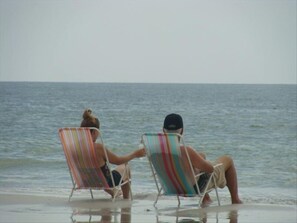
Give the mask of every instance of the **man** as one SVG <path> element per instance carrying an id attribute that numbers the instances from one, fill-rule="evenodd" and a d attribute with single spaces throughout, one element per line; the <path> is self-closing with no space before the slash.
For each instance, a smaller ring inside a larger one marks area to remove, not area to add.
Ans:
<path id="1" fill-rule="evenodd" d="M 223 188 L 227 186 L 229 190 L 231 196 L 231 200 L 232 204 L 238 204 L 242 203 L 238 195 L 238 191 L 237 176 L 235 167 L 232 158 L 226 156 L 222 156 L 217 159 L 215 163 L 212 163 L 206 160 L 204 154 L 196 152 L 192 147 L 186 145 L 186 148 L 182 147 L 181 148 L 182 159 L 189 165 L 186 165 L 190 172 L 190 166 L 186 155 L 185 150 L 186 149 L 189 155 L 194 171 L 198 173 L 200 171 L 208 173 L 214 172 L 214 178 L 218 187 Z M 181 116 L 173 113 L 166 116 L 163 127 L 163 131 L 169 133 L 176 133 L 183 134 L 183 121 Z M 205 177 L 199 177 L 198 184 L 199 188 L 205 186 Z M 206 195 L 203 201 L 204 206 L 211 201 L 208 194 Z M 223 163 L 220 167 L 214 169 L 213 165 L 218 163 Z M 214 186 L 213 184 L 210 184 L 210 188 Z M 195 185 L 195 182 L 192 184 Z"/>

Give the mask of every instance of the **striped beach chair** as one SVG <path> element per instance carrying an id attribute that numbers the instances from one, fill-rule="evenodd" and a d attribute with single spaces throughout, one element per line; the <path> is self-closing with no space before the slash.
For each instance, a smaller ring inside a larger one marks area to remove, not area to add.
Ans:
<path id="1" fill-rule="evenodd" d="M 100 132 L 97 128 L 83 128 L 81 127 L 77 128 L 63 128 L 59 129 L 59 135 L 62 146 L 69 169 L 71 179 L 73 185 L 71 193 L 69 197 L 69 202 L 75 190 L 84 189 L 89 189 L 93 200 L 93 195 L 92 190 L 110 190 L 114 191 L 113 201 L 115 199 L 120 191 L 122 185 L 131 182 L 121 180 L 122 183 L 117 186 L 109 187 L 108 183 L 101 170 L 97 159 L 93 141 L 91 136 L 90 129 L 92 129 L 99 132 L 99 136 L 98 137 L 103 145 L 103 141 Z M 110 170 L 109 162 L 106 151 L 104 148 L 105 155 L 107 159 L 106 162 Z M 115 185 L 113 178 L 111 174 L 112 184 Z"/>
<path id="2" fill-rule="evenodd" d="M 216 194 L 219 206 L 220 202 L 215 182 L 212 173 L 209 177 L 204 190 L 200 191 L 197 181 L 204 173 L 195 174 L 187 150 L 185 150 L 191 168 L 190 172 L 186 170 L 184 161 L 182 160 L 180 147 L 185 145 L 183 138 L 181 135 L 174 133 L 146 133 L 142 135 L 142 141 L 145 147 L 147 155 L 157 189 L 158 193 L 154 205 L 155 206 L 160 196 L 165 195 L 169 196 L 172 195 L 177 196 L 178 202 L 178 206 L 180 206 L 180 196 L 187 197 L 191 197 L 198 196 L 199 198 L 198 207 L 201 207 L 201 203 L 206 193 L 210 192 L 213 189 L 208 189 L 209 183 L 213 180 L 215 187 Z M 196 192 L 194 186 L 199 189 Z M 195 186 L 192 182 L 195 182 Z"/>

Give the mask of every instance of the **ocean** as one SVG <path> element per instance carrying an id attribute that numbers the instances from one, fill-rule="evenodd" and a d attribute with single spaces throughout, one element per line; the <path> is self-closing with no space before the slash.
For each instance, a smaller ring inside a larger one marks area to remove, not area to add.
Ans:
<path id="1" fill-rule="evenodd" d="M 118 154 L 126 154 L 137 148 L 142 134 L 146 132 L 161 132 L 164 116 L 170 113 L 180 113 L 184 120 L 184 141 L 199 151 L 203 151 L 209 160 L 215 160 L 218 156 L 226 154 L 233 157 L 237 171 L 240 197 L 246 203 L 256 203 L 296 205 L 297 189 L 297 104 L 297 85 L 243 85 L 221 84 L 163 84 L 111 83 L 49 83 L 27 82 L 0 82 L 0 193 L 43 194 L 62 196 L 68 196 L 72 186 L 67 165 L 58 136 L 58 128 L 79 126 L 82 119 L 82 114 L 85 108 L 91 108 L 100 121 L 104 142 L 109 149 Z M 132 173 L 132 189 L 136 197 L 149 197 L 157 193 L 146 158 L 132 160 L 130 164 Z M 230 203 L 228 189 L 219 190 L 220 195 L 226 203 Z"/>

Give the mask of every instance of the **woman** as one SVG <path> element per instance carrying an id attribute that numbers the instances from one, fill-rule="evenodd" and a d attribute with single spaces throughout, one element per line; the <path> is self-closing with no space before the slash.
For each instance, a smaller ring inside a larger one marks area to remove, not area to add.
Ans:
<path id="1" fill-rule="evenodd" d="M 114 179 L 114 182 L 116 186 L 120 184 L 120 180 L 124 173 L 126 167 L 125 164 L 131 160 L 137 158 L 145 156 L 145 152 L 144 148 L 136 150 L 129 154 L 123 156 L 119 156 L 115 154 L 110 151 L 105 147 L 106 153 L 108 157 L 109 162 L 112 164 L 118 165 L 115 170 L 111 171 Z M 113 186 L 111 178 L 111 174 L 106 162 L 107 159 L 104 151 L 103 144 L 95 142 L 98 137 L 99 132 L 91 129 L 91 135 L 94 143 L 94 147 L 97 154 L 99 164 L 104 175 L 110 187 Z M 100 128 L 100 124 L 99 119 L 95 117 L 90 109 L 86 109 L 83 114 L 83 119 L 81 123 L 81 127 L 94 127 L 98 129 Z M 121 187 L 124 199 L 128 199 L 130 195 L 130 184 L 126 184 Z M 128 173 L 125 174 L 123 181 L 130 180 L 130 169 L 128 168 Z M 112 190 L 104 190 L 112 196 L 114 195 Z"/>

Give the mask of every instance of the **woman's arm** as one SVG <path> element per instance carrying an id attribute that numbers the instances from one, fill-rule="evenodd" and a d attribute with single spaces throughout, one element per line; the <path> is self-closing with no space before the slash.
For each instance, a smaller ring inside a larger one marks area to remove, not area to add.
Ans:
<path id="1" fill-rule="evenodd" d="M 107 149 L 106 148 L 106 152 L 108 157 L 109 162 L 116 165 L 120 165 L 126 163 L 135 158 L 137 158 L 145 156 L 145 150 L 143 149 L 138 149 L 129 154 L 121 156 L 119 156 L 112 152 Z"/>

